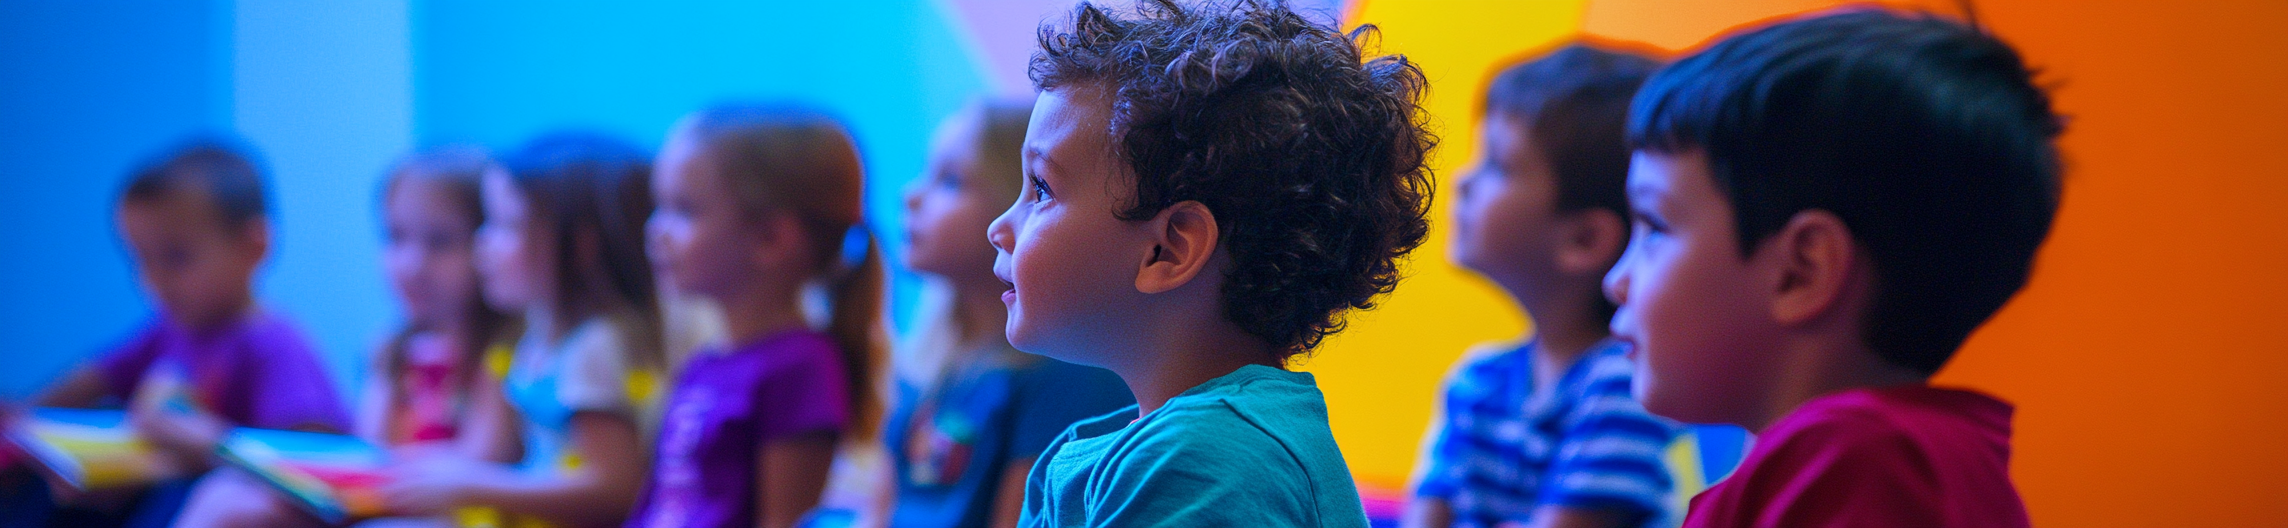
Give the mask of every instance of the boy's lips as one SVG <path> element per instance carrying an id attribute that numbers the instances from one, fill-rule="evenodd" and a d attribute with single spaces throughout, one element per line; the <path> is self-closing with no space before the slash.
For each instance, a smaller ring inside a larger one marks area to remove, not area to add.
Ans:
<path id="1" fill-rule="evenodd" d="M 1010 286 L 1001 294 L 1001 298 L 1005 303 L 1014 302 L 1014 284 L 1007 271 L 997 265 L 994 269 L 994 277 Z"/>

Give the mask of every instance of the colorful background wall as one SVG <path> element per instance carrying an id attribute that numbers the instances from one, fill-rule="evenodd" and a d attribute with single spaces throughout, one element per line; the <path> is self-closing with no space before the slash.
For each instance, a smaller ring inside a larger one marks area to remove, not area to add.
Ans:
<path id="1" fill-rule="evenodd" d="M 110 225 L 110 203 L 125 171 L 143 156 L 193 131 L 237 133 L 265 150 L 276 177 L 280 239 L 260 297 L 305 322 L 343 383 L 362 375 L 361 357 L 395 317 L 379 276 L 375 186 L 388 159 L 416 146 L 465 141 L 503 148 L 538 131 L 568 126 L 602 129 L 654 147 L 675 118 L 709 101 L 799 97 L 843 112 L 866 153 L 876 226 L 898 226 L 895 193 L 920 167 L 927 132 L 968 98 L 1026 92 L 1022 67 L 1035 23 L 1069 5 L 1068 0 L 683 3 L 569 6 L 542 2 L 199 0 L 172 2 L 0 1 L 0 249 L 0 396 L 20 399 L 148 317 Z M 2063 143 L 2070 164 L 2064 210 L 2031 286 L 1968 346 L 1939 382 L 1983 389 L 2018 403 L 2016 477 L 2039 526 L 2260 526 L 2288 518 L 2279 482 L 2288 467 L 2288 343 L 2271 331 L 2288 325 L 2288 134 L 2287 4 L 2266 0 L 2183 3 L 1992 0 L 1976 3 L 1980 21 L 2027 53 L 2073 121 Z M 1472 105 L 1493 68 L 1560 39 L 1583 34 L 1683 51 L 1741 24 L 1832 5 L 1811 0 L 1302 1 L 1326 19 L 1379 24 L 1382 49 L 1419 60 L 1434 82 L 1430 105 L 1444 142 L 1435 165 L 1448 176 L 1477 156 Z M 1362 484 L 1403 489 L 1441 376 L 1468 345 L 1525 334 L 1528 323 L 1487 285 L 1447 263 L 1441 224 L 1398 293 L 1302 365 L 1325 384 L 1336 432 Z"/>

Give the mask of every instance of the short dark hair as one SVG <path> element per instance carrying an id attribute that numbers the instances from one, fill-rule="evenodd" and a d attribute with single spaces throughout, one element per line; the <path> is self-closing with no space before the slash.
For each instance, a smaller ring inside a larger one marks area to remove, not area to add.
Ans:
<path id="1" fill-rule="evenodd" d="M 233 141 L 216 138 L 193 138 L 133 170 L 121 194 L 122 204 L 178 197 L 191 190 L 203 192 L 222 218 L 224 227 L 231 230 L 242 229 L 252 222 L 270 216 L 270 201 L 265 172 L 253 151 Z"/>
<path id="2" fill-rule="evenodd" d="M 1573 42 L 1527 62 L 1508 67 L 1495 76 L 1486 94 L 1486 116 L 1500 112 L 1532 128 L 1531 144 L 1548 158 L 1555 177 L 1557 210 L 1567 212 L 1596 208 L 1608 210 L 1625 219 L 1628 215 L 1625 185 L 1630 154 L 1624 136 L 1629 103 L 1640 86 L 1661 64 L 1650 57 L 1583 42 Z"/>
<path id="3" fill-rule="evenodd" d="M 1866 344 L 1890 363 L 1928 373 L 1942 367 L 1966 338 L 2023 287 L 2059 206 L 2061 164 L 2054 140 L 2063 129 L 2046 93 L 2032 82 L 2033 74 L 2011 46 L 1973 27 L 1936 15 L 1862 9 L 1780 23 L 1726 39 L 1655 74 L 1635 100 L 1627 134 L 1634 149 L 1673 154 L 1697 149 L 1706 154 L 1713 181 L 1734 207 L 1741 251 L 1748 254 L 1801 210 L 1819 209 L 1835 214 L 1872 258 L 1877 278 L 1873 302 L 1862 322 Z"/>
<path id="4" fill-rule="evenodd" d="M 1282 358 L 1307 352 L 1343 327 L 1346 310 L 1372 308 L 1375 297 L 1391 291 L 1401 277 L 1397 261 L 1424 240 L 1431 182 L 1424 155 L 1436 141 L 1423 127 L 1420 101 L 1426 81 L 1419 67 L 1400 56 L 1366 57 L 1361 41 L 1374 31 L 1366 25 L 1347 34 L 1313 23 L 1276 2 L 1243 0 L 1188 6 L 1169 0 L 1140 1 L 1131 14 L 1116 15 L 1086 1 L 1075 8 L 1066 26 L 1043 26 L 1029 73 L 1042 90 L 1083 83 L 1103 87 L 1113 100 L 1110 131 L 1119 158 L 1134 170 L 1135 201 L 1117 214 L 1130 221 L 1145 219 L 1180 201 L 1200 201 L 1217 217 L 1231 261 L 1222 288 L 1224 317 L 1275 347 Z"/>

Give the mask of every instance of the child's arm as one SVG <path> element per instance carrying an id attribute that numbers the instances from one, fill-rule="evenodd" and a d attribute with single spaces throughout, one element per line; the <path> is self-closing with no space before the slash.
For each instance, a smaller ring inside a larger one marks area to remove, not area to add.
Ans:
<path id="1" fill-rule="evenodd" d="M 89 407 L 95 405 L 112 392 L 100 368 L 93 365 L 83 365 L 72 370 L 65 377 L 49 387 L 34 399 L 35 405 L 51 407 Z"/>
<path id="2" fill-rule="evenodd" d="M 1004 469 L 993 503 L 993 509 L 988 518 L 989 526 L 996 528 L 1016 528 L 1022 514 L 1026 483 L 1031 468 L 1038 457 L 1025 457 L 1011 461 Z"/>
<path id="3" fill-rule="evenodd" d="M 764 443 L 758 450 L 756 517 L 759 526 L 766 528 L 791 528 L 819 504 L 835 454 L 836 434 L 822 431 Z"/>
<path id="4" fill-rule="evenodd" d="M 578 412 L 571 419 L 571 449 L 581 464 L 558 478 L 540 478 L 510 471 L 493 464 L 474 464 L 467 460 L 437 459 L 400 477 L 383 491 L 392 510 L 408 514 L 438 514 L 456 506 L 489 506 L 515 513 L 534 516 L 558 525 L 581 526 L 615 524 L 628 515 L 643 479 L 643 463 L 634 422 L 627 416 L 597 412 Z"/>
<path id="5" fill-rule="evenodd" d="M 472 377 L 467 399 L 469 407 L 461 419 L 459 436 L 455 441 L 460 455 L 479 460 L 503 463 L 518 459 L 522 447 L 518 442 L 518 424 L 514 410 L 509 407 L 498 376 L 488 371 L 479 373 Z"/>
<path id="6" fill-rule="evenodd" d="M 392 404 L 390 386 L 394 381 L 388 374 L 381 361 L 375 361 L 359 388 L 353 420 L 353 435 L 376 445 L 388 445 L 390 439 L 390 424 L 395 421 L 392 415 L 396 406 Z"/>

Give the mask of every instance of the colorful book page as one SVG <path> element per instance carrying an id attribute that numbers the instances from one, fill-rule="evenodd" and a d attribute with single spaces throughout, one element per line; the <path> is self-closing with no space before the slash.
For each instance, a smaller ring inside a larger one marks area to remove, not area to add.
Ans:
<path id="1" fill-rule="evenodd" d="M 224 460 L 253 474 L 285 494 L 323 520 L 336 524 L 355 518 L 384 514 L 379 489 L 386 481 L 387 453 L 382 449 L 355 437 L 333 434 L 246 428 L 237 428 L 218 445 L 218 452 Z"/>
<path id="2" fill-rule="evenodd" d="M 6 424 L 5 436 L 41 473 L 78 490 L 110 489 L 146 484 L 178 475 L 181 471 L 134 432 L 124 411 L 56 408 L 34 408 L 30 412 L 17 415 Z"/>

